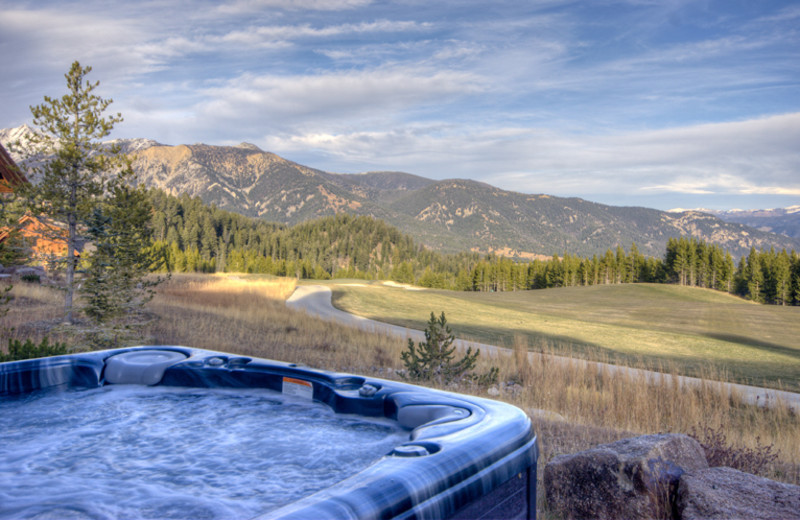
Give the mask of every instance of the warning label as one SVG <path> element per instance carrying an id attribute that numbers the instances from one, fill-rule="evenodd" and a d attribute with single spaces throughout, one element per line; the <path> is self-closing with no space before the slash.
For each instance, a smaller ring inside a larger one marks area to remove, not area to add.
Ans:
<path id="1" fill-rule="evenodd" d="M 289 377 L 283 377 L 282 392 L 284 394 L 309 400 L 313 400 L 313 387 L 312 383 L 307 381 Z"/>

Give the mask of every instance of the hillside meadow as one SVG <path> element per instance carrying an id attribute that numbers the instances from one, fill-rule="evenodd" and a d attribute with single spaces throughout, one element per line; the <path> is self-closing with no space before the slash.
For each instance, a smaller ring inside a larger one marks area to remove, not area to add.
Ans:
<path id="1" fill-rule="evenodd" d="M 521 339 L 531 350 L 549 348 L 560 354 L 694 376 L 800 392 L 800 308 L 760 305 L 714 290 L 662 284 L 623 284 L 495 293 L 413 290 L 377 283 L 332 284 L 334 305 L 343 310 L 372 319 L 422 330 L 430 312 L 444 312 L 458 337 L 468 340 L 510 347 Z"/>
<path id="2" fill-rule="evenodd" d="M 743 405 L 735 398 L 719 393 L 712 384 L 689 390 L 669 381 L 665 385 L 651 386 L 642 377 L 615 374 L 580 363 L 551 363 L 545 355 L 532 362 L 527 355 L 528 348 L 551 354 L 571 353 L 558 336 L 571 337 L 569 327 L 592 327 L 593 332 L 617 333 L 620 340 L 627 330 L 658 335 L 680 334 L 665 328 L 663 317 L 672 314 L 699 338 L 704 316 L 695 316 L 706 304 L 740 304 L 716 293 L 667 287 L 618 287 L 620 294 L 589 288 L 563 289 L 525 294 L 512 293 L 473 295 L 406 290 L 401 288 L 348 285 L 334 287 L 338 306 L 352 309 L 360 305 L 371 308 L 371 316 L 390 317 L 411 327 L 424 324 L 431 312 L 445 311 L 455 333 L 482 339 L 494 338 L 511 348 L 504 354 L 479 359 L 479 372 L 496 365 L 500 371 L 500 383 L 491 389 L 462 382 L 446 389 L 503 400 L 522 408 L 530 415 L 540 440 L 539 472 L 552 457 L 638 434 L 665 432 L 697 433 L 707 426 L 725 435 L 726 450 L 741 453 L 762 453 L 767 446 L 779 456 L 759 471 L 762 475 L 800 485 L 800 417 L 782 405 L 771 409 Z M 155 297 L 148 305 L 149 318 L 134 344 L 184 345 L 304 364 L 313 367 L 397 380 L 402 367 L 400 355 L 407 345 L 402 338 L 367 332 L 327 322 L 287 308 L 283 302 L 295 289 L 296 280 L 258 275 L 179 275 L 159 286 Z M 81 348 L 69 331 L 58 326 L 64 297 L 54 289 L 22 282 L 13 288 L 14 299 L 9 314 L 0 320 L 0 326 L 10 337 L 40 339 L 45 335 Z M 604 354 L 579 345 L 573 337 L 575 356 Z M 643 302 L 663 301 L 663 310 L 641 310 Z M 725 375 L 708 365 L 704 370 L 711 380 Z M 663 360 L 664 371 L 677 374 L 677 364 Z M 634 365 L 641 366 L 650 358 L 629 354 Z M 539 514 L 548 518 L 545 501 L 540 495 Z M 590 318 L 589 309 L 602 305 L 606 308 Z M 758 314 L 763 307 L 746 303 L 744 307 Z M 657 327 L 644 327 L 646 319 L 663 322 Z M 680 311 L 667 303 L 676 301 L 689 308 Z M 533 318 L 538 322 L 534 333 L 526 333 Z M 626 309 L 612 305 L 630 299 Z"/>

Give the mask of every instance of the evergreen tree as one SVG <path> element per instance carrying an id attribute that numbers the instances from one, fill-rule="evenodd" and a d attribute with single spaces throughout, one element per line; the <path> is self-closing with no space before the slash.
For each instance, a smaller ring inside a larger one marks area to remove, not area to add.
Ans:
<path id="1" fill-rule="evenodd" d="M 616 270 L 615 282 L 620 283 L 627 282 L 628 278 L 627 265 L 625 252 L 621 245 L 617 246 L 615 262 Z"/>
<path id="2" fill-rule="evenodd" d="M 800 256 L 794 251 L 792 251 L 790 257 L 792 267 L 791 270 L 791 284 L 790 293 L 794 305 L 800 305 Z"/>
<path id="3" fill-rule="evenodd" d="M 646 259 L 641 255 L 635 243 L 633 241 L 628 255 L 627 268 L 627 276 L 626 281 L 632 283 L 645 281 L 644 278 L 643 267 Z"/>
<path id="4" fill-rule="evenodd" d="M 604 283 L 607 284 L 614 283 L 616 279 L 616 266 L 615 257 L 610 249 L 606 251 L 603 261 Z"/>
<path id="5" fill-rule="evenodd" d="M 76 247 L 80 238 L 80 229 L 90 218 L 106 190 L 106 180 L 114 177 L 120 166 L 121 154 L 119 150 L 101 145 L 100 139 L 108 136 L 115 124 L 122 121 L 121 115 L 103 116 L 112 100 L 98 97 L 94 92 L 99 84 L 84 80 L 92 67 L 82 67 L 76 60 L 66 75 L 68 93 L 59 98 L 45 96 L 43 104 L 31 107 L 36 133 L 30 140 L 31 149 L 46 158 L 30 169 L 40 178 L 40 183 L 21 186 L 21 194 L 25 199 L 32 214 L 46 216 L 67 225 L 64 234 L 53 238 L 66 241 L 66 251 L 63 260 L 66 267 L 66 285 L 64 309 L 64 321 L 73 323 L 73 298 L 75 290 Z"/>
<path id="6" fill-rule="evenodd" d="M 680 285 L 686 285 L 688 281 L 689 262 L 688 241 L 684 238 L 677 239 L 675 238 L 668 239 L 664 263 L 667 276 L 672 283 L 676 283 Z"/>
<path id="7" fill-rule="evenodd" d="M 768 275 L 765 284 L 765 289 L 767 296 L 769 302 L 780 305 L 785 305 L 792 300 L 791 291 L 791 261 L 788 253 L 784 250 L 777 254 L 772 249 L 768 255 Z"/>
<path id="8" fill-rule="evenodd" d="M 0 196 L 0 229 L 6 236 L 4 240 L 0 243 L 0 265 L 6 266 L 24 264 L 30 257 L 30 251 L 28 245 L 20 234 L 19 221 L 24 213 L 24 208 L 23 201 L 16 197 L 15 191 L 10 193 L 7 193 Z"/>
<path id="9" fill-rule="evenodd" d="M 17 217 L 7 209 L 11 202 L 0 196 L 0 229 L 3 229 L 7 234 L 6 240 L 0 243 L 0 264 L 6 266 L 10 264 L 15 264 L 23 260 L 20 256 L 21 250 L 21 242 L 19 239 L 17 226 Z M 0 318 L 6 315 L 8 311 L 8 305 L 11 301 L 11 297 L 10 293 L 13 288 L 12 284 L 2 284 L 0 287 Z"/>
<path id="10" fill-rule="evenodd" d="M 455 361 L 455 352 L 456 348 L 453 344 L 455 339 L 443 312 L 437 320 L 432 311 L 425 332 L 425 341 L 415 346 L 414 341 L 409 338 L 408 349 L 402 353 L 401 357 L 406 368 L 405 377 L 412 380 L 421 381 L 434 381 L 440 385 L 447 384 L 463 376 L 476 365 L 480 350 L 473 352 L 471 346 L 460 360 Z"/>
<path id="11" fill-rule="evenodd" d="M 152 298 L 152 288 L 160 279 L 145 279 L 153 265 L 152 249 L 148 247 L 152 242 L 151 207 L 146 192 L 140 187 L 133 187 L 129 183 L 134 173 L 127 167 L 127 175 L 112 183 L 109 197 L 95 208 L 89 221 L 89 236 L 95 248 L 86 261 L 87 265 L 80 291 L 84 298 L 83 310 L 93 323 L 94 327 L 90 332 L 89 339 L 96 347 L 114 347 L 134 330 L 134 326 L 144 304 Z"/>
<path id="12" fill-rule="evenodd" d="M 757 302 L 763 302 L 763 297 L 762 293 L 764 286 L 764 276 L 762 268 L 762 256 L 752 247 L 751 251 L 747 258 L 746 269 L 746 283 L 747 293 L 750 299 Z"/>

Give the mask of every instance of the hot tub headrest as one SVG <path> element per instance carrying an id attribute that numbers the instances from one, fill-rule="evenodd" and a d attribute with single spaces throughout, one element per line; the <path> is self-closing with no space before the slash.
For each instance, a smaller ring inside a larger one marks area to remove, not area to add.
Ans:
<path id="1" fill-rule="evenodd" d="M 468 409 L 449 405 L 443 405 L 428 404 L 424 405 L 410 405 L 402 407 L 398 412 L 397 419 L 400 424 L 406 428 L 413 429 L 423 425 L 430 425 L 459 420 L 469 417 L 470 413 Z"/>
<path id="2" fill-rule="evenodd" d="M 140 350 L 114 355 L 106 360 L 104 376 L 106 384 L 131 384 L 154 385 L 160 382 L 166 369 L 170 366 L 186 359 L 187 355 L 181 352 L 168 350 L 147 349 L 149 350 Z"/>

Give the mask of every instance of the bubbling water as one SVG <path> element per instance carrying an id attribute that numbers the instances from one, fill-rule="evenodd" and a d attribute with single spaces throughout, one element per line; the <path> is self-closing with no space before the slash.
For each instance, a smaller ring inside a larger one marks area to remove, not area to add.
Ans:
<path id="1" fill-rule="evenodd" d="M 0 518 L 121 518 L 206 519 L 249 518 L 308 496 L 362 470 L 408 438 L 408 433 L 391 421 L 336 414 L 326 406 L 259 389 L 238 390 L 127 386 L 123 385 L 53 393 L 42 392 L 0 401 Z"/>

